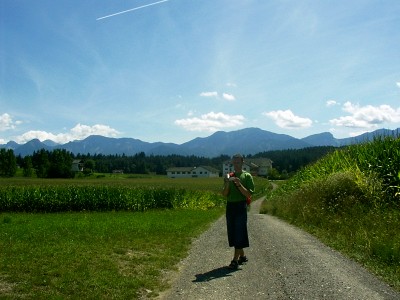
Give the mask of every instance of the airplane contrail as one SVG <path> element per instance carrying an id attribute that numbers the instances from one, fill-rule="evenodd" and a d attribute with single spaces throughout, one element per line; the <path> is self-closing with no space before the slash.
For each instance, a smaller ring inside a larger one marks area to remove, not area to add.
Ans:
<path id="1" fill-rule="evenodd" d="M 159 1 L 145 5 L 137 7 L 127 10 L 119 12 L 109 15 L 98 18 L 95 20 L 99 20 L 115 16 L 121 14 L 136 10 L 150 6 L 158 4 L 169 1 L 170 0 L 161 0 L 163 1 Z"/>

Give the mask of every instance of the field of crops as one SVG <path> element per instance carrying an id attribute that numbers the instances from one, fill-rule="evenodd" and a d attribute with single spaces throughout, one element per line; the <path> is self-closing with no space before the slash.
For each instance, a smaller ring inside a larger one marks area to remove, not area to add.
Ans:
<path id="1" fill-rule="evenodd" d="M 51 179 L 13 178 L 0 180 L 0 211 L 19 212 L 54 212 L 77 211 L 111 211 L 115 210 L 134 211 L 145 211 L 151 209 L 168 209 L 179 208 L 206 209 L 223 206 L 225 201 L 220 192 L 222 184 L 222 178 L 206 178 L 172 179 L 162 176 L 146 176 L 140 177 L 128 176 L 103 175 L 92 178 L 76 179 Z M 259 193 L 263 192 L 268 187 L 268 180 L 261 178 L 255 178 Z"/>

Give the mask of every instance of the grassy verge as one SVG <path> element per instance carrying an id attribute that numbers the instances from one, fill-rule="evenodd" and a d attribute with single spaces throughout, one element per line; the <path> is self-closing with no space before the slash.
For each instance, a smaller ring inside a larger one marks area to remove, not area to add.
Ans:
<path id="1" fill-rule="evenodd" d="M 275 215 L 300 227 L 315 235 L 328 245 L 338 250 L 362 264 L 395 288 L 400 291 L 400 183 L 399 163 L 400 157 L 399 153 L 400 139 L 389 139 L 377 140 L 371 143 L 349 147 L 331 154 L 305 169 L 270 194 L 262 205 L 261 212 Z"/>
<path id="2" fill-rule="evenodd" d="M 191 240 L 222 214 L 222 208 L 207 210 L 157 210 L 144 213 L 117 212 L 91 213 L 28 214 L 4 213 L 0 215 L 0 297 L 6 299 L 26 298 L 45 299 L 62 299 L 66 298 L 87 299 L 135 299 L 145 295 L 152 296 L 167 288 L 168 284 L 164 279 L 165 272 L 174 270 L 175 266 L 187 253 Z"/>

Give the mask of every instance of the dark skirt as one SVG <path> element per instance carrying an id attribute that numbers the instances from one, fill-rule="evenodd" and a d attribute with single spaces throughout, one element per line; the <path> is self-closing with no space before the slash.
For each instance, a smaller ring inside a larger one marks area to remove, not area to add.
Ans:
<path id="1" fill-rule="evenodd" d="M 235 249 L 240 249 L 244 248 L 249 247 L 249 243 L 247 227 L 247 205 L 245 201 L 241 202 L 227 202 L 226 213 L 226 217 L 228 238 L 229 246 L 231 247 L 235 247 Z"/>

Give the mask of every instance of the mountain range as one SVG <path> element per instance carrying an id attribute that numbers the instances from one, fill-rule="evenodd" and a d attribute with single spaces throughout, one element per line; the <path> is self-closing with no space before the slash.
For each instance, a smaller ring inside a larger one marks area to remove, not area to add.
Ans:
<path id="1" fill-rule="evenodd" d="M 93 135 L 81 140 L 72 141 L 65 144 L 58 144 L 50 140 L 42 141 L 34 139 L 24 144 L 19 144 L 13 141 L 11 141 L 4 145 L 0 145 L 0 148 L 12 149 L 15 155 L 19 155 L 24 156 L 33 154 L 33 152 L 43 149 L 51 151 L 55 149 L 64 149 L 75 154 L 87 154 L 120 155 L 124 154 L 128 156 L 143 152 L 147 155 L 169 155 L 173 154 L 186 156 L 191 155 L 203 157 L 216 157 L 223 154 L 232 155 L 236 153 L 249 154 L 256 154 L 262 152 L 275 150 L 298 149 L 317 146 L 333 146 L 338 147 L 372 140 L 378 136 L 399 136 L 399 128 L 395 130 L 381 129 L 350 138 L 336 139 L 331 133 L 327 132 L 311 135 L 302 139 L 298 139 L 286 134 L 279 134 L 257 128 L 247 128 L 229 132 L 219 131 L 207 137 L 201 138 L 199 137 L 187 142 L 180 144 L 157 142 L 151 143 L 132 138 L 111 138 L 97 135 Z"/>

